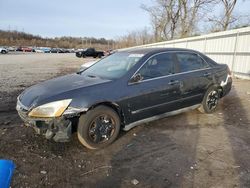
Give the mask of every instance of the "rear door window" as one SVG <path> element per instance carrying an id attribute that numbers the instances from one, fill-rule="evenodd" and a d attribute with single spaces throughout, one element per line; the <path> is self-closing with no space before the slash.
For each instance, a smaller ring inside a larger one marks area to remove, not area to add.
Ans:
<path id="1" fill-rule="evenodd" d="M 174 73 L 175 67 L 175 63 L 174 58 L 172 53 L 164 53 L 162 54 L 156 55 L 149 59 L 143 66 L 139 71 L 138 73 L 140 73 L 144 80 L 160 77 L 169 75 Z"/>
<path id="2" fill-rule="evenodd" d="M 187 72 L 202 69 L 208 68 L 209 66 L 198 54 L 192 53 L 188 53 L 182 52 L 180 53 L 176 53 L 177 61 L 178 59 L 178 64 L 179 72 Z"/>

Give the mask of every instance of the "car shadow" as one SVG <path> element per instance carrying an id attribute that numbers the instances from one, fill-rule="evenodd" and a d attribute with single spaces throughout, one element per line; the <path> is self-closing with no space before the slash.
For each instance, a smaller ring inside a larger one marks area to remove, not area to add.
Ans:
<path id="1" fill-rule="evenodd" d="M 217 110 L 214 114 L 201 114 L 195 110 L 149 123 L 148 125 L 142 125 L 130 131 L 120 138 L 116 143 L 109 147 L 108 151 L 111 151 L 113 156 L 109 163 L 110 169 L 104 172 L 104 178 L 96 179 L 96 181 L 89 182 L 87 179 L 92 177 L 89 173 L 86 180 L 88 187 L 129 187 L 134 184 L 138 183 L 137 187 L 210 187 L 214 186 L 223 187 L 250 187 L 249 174 L 250 161 L 247 159 L 250 155 L 249 145 L 250 141 L 249 134 L 246 130 L 249 122 L 248 115 L 242 104 L 235 88 L 232 88 L 231 93 L 221 100 L 220 104 Z"/>
<path id="2" fill-rule="evenodd" d="M 193 124 L 189 124 L 186 119 L 187 113 L 184 113 L 179 115 L 163 119 L 139 126 L 131 130 L 122 136 L 113 144 L 107 148 L 110 153 L 110 150 L 113 154 L 112 158 L 109 164 L 111 168 L 105 172 L 109 175 L 102 174 L 106 177 L 93 182 L 88 180 L 92 178 L 90 173 L 85 180 L 88 187 L 130 187 L 138 181 L 139 183 L 139 187 L 181 187 L 189 184 L 191 187 L 194 173 L 194 169 L 196 165 L 195 157 L 196 153 L 196 148 L 195 144 L 199 136 L 199 125 Z M 115 148 L 121 148 L 118 150 Z"/>
<path id="3" fill-rule="evenodd" d="M 242 81 L 244 83 L 239 87 L 233 87 L 228 97 L 225 97 L 222 101 L 219 109 L 223 114 L 224 123 L 224 127 L 227 133 L 227 137 L 231 147 L 231 151 L 233 155 L 233 166 L 230 168 L 233 168 L 234 178 L 237 179 L 236 186 L 239 187 L 250 187 L 250 162 L 249 158 L 250 154 L 250 141 L 249 128 L 250 122 L 249 115 L 249 110 L 250 98 L 246 91 L 247 87 L 249 90 L 249 83 Z"/>

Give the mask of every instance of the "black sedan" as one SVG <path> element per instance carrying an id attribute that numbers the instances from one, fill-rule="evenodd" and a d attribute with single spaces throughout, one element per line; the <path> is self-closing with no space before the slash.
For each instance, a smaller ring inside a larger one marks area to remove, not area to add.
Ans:
<path id="1" fill-rule="evenodd" d="M 228 66 L 224 64 L 218 64 L 210 58 L 199 52 L 185 49 L 167 48 L 157 49 L 141 49 L 121 51 L 102 59 L 90 67 L 81 72 L 76 73 L 49 80 L 29 88 L 19 95 L 16 108 L 20 116 L 27 125 L 32 125 L 38 133 L 44 134 L 47 139 L 53 138 L 56 141 L 61 142 L 68 141 L 75 129 L 81 143 L 91 149 L 96 149 L 104 147 L 113 142 L 118 136 L 120 129 L 128 130 L 137 125 L 188 110 L 197 108 L 202 112 L 207 113 L 211 113 L 215 111 L 218 104 L 218 100 L 229 92 L 231 88 L 232 82 Z"/>

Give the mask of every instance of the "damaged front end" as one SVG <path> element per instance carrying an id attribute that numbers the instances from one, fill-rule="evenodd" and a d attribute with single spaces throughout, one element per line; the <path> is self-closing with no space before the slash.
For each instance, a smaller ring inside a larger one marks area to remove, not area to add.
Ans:
<path id="1" fill-rule="evenodd" d="M 48 139 L 52 139 L 57 142 L 67 142 L 70 140 L 72 133 L 72 127 L 75 122 L 75 119 L 82 113 L 84 109 L 67 108 L 59 117 L 30 117 L 31 110 L 26 107 L 20 102 L 19 98 L 18 97 L 16 109 L 17 110 L 19 115 L 24 122 L 26 126 L 30 126 L 34 128 L 34 129 L 38 134 L 43 135 Z"/>

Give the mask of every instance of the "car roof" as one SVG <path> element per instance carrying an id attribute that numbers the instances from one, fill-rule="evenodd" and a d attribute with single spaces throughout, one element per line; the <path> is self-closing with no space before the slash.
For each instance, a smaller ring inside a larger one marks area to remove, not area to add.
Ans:
<path id="1" fill-rule="evenodd" d="M 179 48 L 136 48 L 138 49 L 133 49 L 123 50 L 122 52 L 132 53 L 139 54 L 145 54 L 145 55 L 150 53 L 151 54 L 164 52 L 169 51 L 179 51 L 194 52 L 198 52 L 196 51 L 191 49 Z"/>

